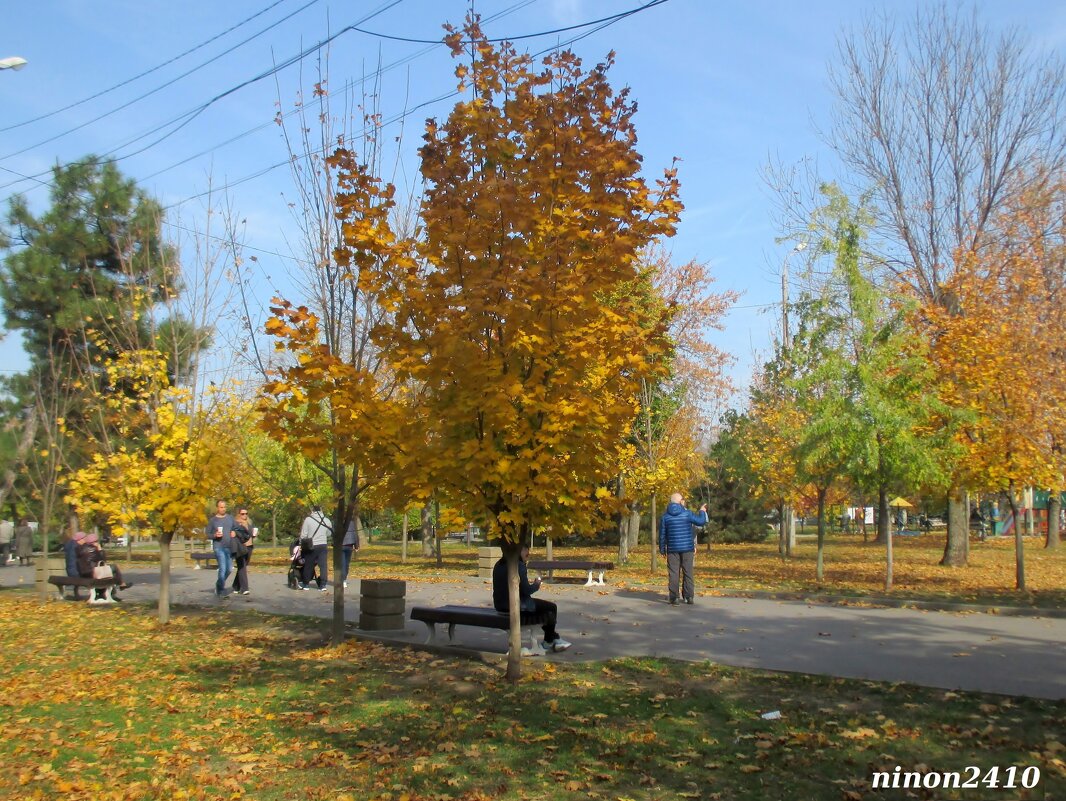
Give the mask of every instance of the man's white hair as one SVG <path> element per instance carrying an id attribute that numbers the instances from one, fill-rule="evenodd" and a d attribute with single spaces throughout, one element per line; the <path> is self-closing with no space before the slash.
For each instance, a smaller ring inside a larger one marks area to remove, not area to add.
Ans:
<path id="1" fill-rule="evenodd" d="M 675 503 L 682 504 L 684 500 L 682 493 L 675 493 L 671 495 L 670 500 L 671 503 Z"/>

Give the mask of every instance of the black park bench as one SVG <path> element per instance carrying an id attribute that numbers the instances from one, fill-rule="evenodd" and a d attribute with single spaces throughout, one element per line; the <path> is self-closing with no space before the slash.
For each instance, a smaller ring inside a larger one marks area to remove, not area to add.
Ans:
<path id="1" fill-rule="evenodd" d="M 509 613 L 499 612 L 492 608 L 456 605 L 446 605 L 438 607 L 412 607 L 410 614 L 411 619 L 425 623 L 428 628 L 426 643 L 434 643 L 437 623 L 447 624 L 449 644 L 454 644 L 454 630 L 456 625 L 461 625 L 508 630 L 510 626 Z M 545 651 L 540 644 L 541 637 L 537 635 L 536 627 L 541 626 L 546 622 L 546 615 L 542 612 L 522 612 L 519 617 L 524 636 L 528 632 L 530 639 L 530 647 L 522 647 L 522 656 L 544 655 Z"/>
<path id="2" fill-rule="evenodd" d="M 527 569 L 546 571 L 548 580 L 552 578 L 554 571 L 563 570 L 578 570 L 587 572 L 588 576 L 585 586 L 604 585 L 604 572 L 614 568 L 613 562 L 581 560 L 531 560 L 526 563 Z M 598 580 L 594 580 L 593 575 L 597 571 L 599 575 Z"/>
<path id="3" fill-rule="evenodd" d="M 192 552 L 189 554 L 189 558 L 194 561 L 194 569 L 200 569 L 208 567 L 208 562 L 215 562 L 216 557 L 213 551 L 209 552 Z"/>
<path id="4" fill-rule="evenodd" d="M 72 587 L 74 591 L 74 600 L 80 600 L 79 592 L 80 588 L 88 588 L 88 605 L 94 605 L 115 603 L 114 589 L 119 586 L 119 581 L 116 577 L 99 579 L 93 578 L 73 577 L 62 575 L 48 576 L 48 583 L 56 586 L 61 596 L 66 587 Z M 96 590 L 103 590 L 103 596 L 98 599 Z"/>

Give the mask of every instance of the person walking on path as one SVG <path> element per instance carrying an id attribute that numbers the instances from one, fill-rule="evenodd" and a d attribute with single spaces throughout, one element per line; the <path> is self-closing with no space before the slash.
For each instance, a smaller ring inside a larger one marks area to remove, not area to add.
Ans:
<path id="1" fill-rule="evenodd" d="M 28 524 L 27 518 L 22 517 L 14 531 L 14 540 L 16 555 L 18 557 L 20 566 L 32 564 L 33 546 L 33 530 Z"/>
<path id="2" fill-rule="evenodd" d="M 227 502 L 219 499 L 216 503 L 216 513 L 209 519 L 205 528 L 205 534 L 213 546 L 213 550 L 218 570 L 215 587 L 216 596 L 222 600 L 229 597 L 226 593 L 226 581 L 232 570 L 236 536 L 234 532 L 235 520 L 232 515 L 227 513 Z"/>
<path id="3" fill-rule="evenodd" d="M 301 528 L 300 537 L 301 544 L 310 544 L 310 553 L 305 559 L 300 589 L 309 591 L 309 585 L 317 564 L 319 572 L 317 583 L 318 589 L 323 592 L 328 589 L 326 585 L 328 578 L 328 544 L 332 529 L 331 521 L 322 512 L 320 506 L 314 505 L 311 513 L 304 520 Z"/>
<path id="4" fill-rule="evenodd" d="M 531 597 L 541 588 L 541 580 L 538 576 L 533 582 L 529 582 L 526 564 L 529 553 L 528 546 L 523 546 L 519 552 L 518 573 L 520 612 L 542 612 L 546 614 L 546 620 L 543 626 L 544 638 L 541 644 L 545 651 L 563 651 L 570 647 L 571 643 L 561 638 L 556 630 L 557 620 L 557 605 L 553 602 Z M 509 613 L 509 600 L 508 577 L 506 558 L 501 557 L 493 567 L 492 580 L 493 605 L 497 612 Z"/>
<path id="5" fill-rule="evenodd" d="M 342 544 L 342 574 L 341 578 L 344 588 L 347 588 L 347 579 L 353 554 L 358 552 L 361 546 L 354 516 L 346 531 Z"/>
<path id="6" fill-rule="evenodd" d="M 247 568 L 250 562 L 253 543 L 254 531 L 246 507 L 239 507 L 235 520 L 233 531 L 235 535 L 234 541 L 236 573 L 233 586 L 234 593 L 249 595 L 250 591 Z"/>
<path id="7" fill-rule="evenodd" d="M 12 521 L 8 520 L 0 520 L 0 567 L 6 566 L 11 554 L 12 541 L 14 533 L 14 525 Z"/>
<path id="8" fill-rule="evenodd" d="M 684 499 L 681 493 L 674 493 L 670 499 L 670 503 L 659 521 L 659 552 L 667 557 L 669 601 L 671 605 L 679 605 L 679 591 L 687 604 L 694 604 L 694 590 L 693 567 L 695 544 L 693 526 L 705 526 L 708 521 L 706 504 L 701 506 L 698 514 L 690 512 L 684 505 Z"/>

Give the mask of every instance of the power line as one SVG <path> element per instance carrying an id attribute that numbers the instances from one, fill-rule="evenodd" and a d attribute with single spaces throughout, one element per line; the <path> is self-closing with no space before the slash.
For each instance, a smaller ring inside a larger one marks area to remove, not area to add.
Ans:
<path id="1" fill-rule="evenodd" d="M 55 110 L 27 120 L 9 125 L 0 129 L 0 133 L 16 129 L 46 119 L 96 99 L 149 75 L 197 51 L 259 17 L 287 0 L 276 0 L 272 4 L 199 44 L 165 61 L 160 64 L 110 87 L 99 91 L 83 99 L 74 102 Z"/>
<path id="2" fill-rule="evenodd" d="M 515 36 L 491 38 L 485 40 L 494 43 L 516 41 L 566 32 L 607 22 L 615 22 L 632 15 L 669 1 L 667 0 L 653 0 L 642 6 L 614 15 L 595 20 L 546 31 Z M 441 41 L 403 37 L 375 32 L 359 28 L 353 28 L 358 32 L 379 38 L 410 43 L 435 43 Z M 472 44 L 472 42 L 462 42 L 461 44 Z"/>
<path id="3" fill-rule="evenodd" d="M 656 0 L 646 5 L 613 17 L 606 18 L 607 22 L 602 22 L 593 30 L 532 54 L 534 57 L 566 47 L 618 22 L 625 18 L 648 8 L 667 2 L 669 0 Z M 172 209 L 216 191 L 224 191 L 248 182 L 290 163 L 292 158 L 287 158 L 234 181 L 228 182 L 218 190 L 213 189 L 192 195 L 167 206 L 165 210 Z M 380 128 L 402 121 L 419 110 L 459 95 L 458 90 L 453 90 L 435 98 L 423 102 L 394 116 L 381 124 Z M 302 154 L 301 159 L 313 155 L 322 155 L 324 150 L 316 150 Z M 502 39 L 508 41 L 528 36 L 508 37 Z M 570 28 L 586 27 L 584 24 Z"/>
<path id="4" fill-rule="evenodd" d="M 42 141 L 6 155 L 0 156 L 0 160 L 5 160 L 61 138 L 108 117 L 146 98 L 179 81 L 250 42 L 316 3 L 319 0 L 310 0 L 304 5 L 278 20 L 257 33 L 191 69 L 127 102 L 76 126 Z M 403 0 L 395 0 L 396 3 Z"/>
<path id="5" fill-rule="evenodd" d="M 216 102 L 243 88 L 278 72 L 310 53 L 324 46 L 348 30 L 351 25 L 328 39 L 287 60 L 273 69 L 247 80 L 216 96 L 207 102 L 149 130 L 103 154 L 112 161 L 119 161 L 139 154 L 165 140 L 190 123 L 200 114 Z M 0 158 L 4 160 L 53 141 L 96 122 L 145 98 L 187 76 L 236 49 L 297 14 L 319 0 L 311 0 L 305 5 L 258 33 L 226 51 L 147 93 L 78 126 L 42 141 Z M 171 126 L 175 126 L 167 133 L 136 151 L 119 156 L 114 154 L 119 150 L 160 132 Z M 364 22 L 398 4 L 404 0 L 393 0 L 359 20 L 356 24 Z M 31 178 L 47 175 L 49 171 L 42 171 Z M 20 182 L 16 181 L 3 185 L 0 190 Z"/>
<path id="6" fill-rule="evenodd" d="M 147 175 L 141 180 L 148 180 L 203 156 L 276 124 L 280 120 L 286 119 L 299 112 L 299 109 L 293 109 L 272 120 L 252 127 L 236 135 Z M 443 41 L 438 41 L 431 45 L 381 67 L 358 80 L 350 80 L 341 87 L 341 92 L 347 92 L 357 85 L 364 85 L 367 81 L 375 79 L 403 65 L 414 61 L 443 45 Z M 535 3 L 538 0 L 523 0 L 485 19 L 487 21 L 494 21 Z"/>

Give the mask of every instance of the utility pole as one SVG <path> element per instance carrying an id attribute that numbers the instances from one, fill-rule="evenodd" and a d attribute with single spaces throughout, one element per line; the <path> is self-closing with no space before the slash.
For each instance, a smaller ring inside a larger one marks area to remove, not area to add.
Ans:
<path id="1" fill-rule="evenodd" d="M 783 357 L 788 359 L 787 352 L 790 346 L 788 310 L 789 306 L 789 296 L 788 287 L 789 271 L 788 266 L 790 255 L 803 251 L 807 246 L 807 242 L 799 242 L 786 255 L 783 261 L 781 272 L 782 311 L 782 331 L 781 340 Z M 795 546 L 795 536 L 794 511 L 790 503 L 783 502 L 781 507 L 780 532 L 780 548 L 785 556 L 791 556 Z"/>

